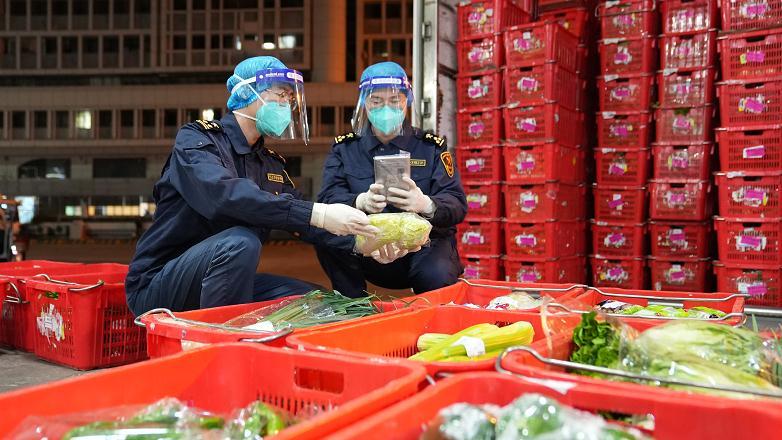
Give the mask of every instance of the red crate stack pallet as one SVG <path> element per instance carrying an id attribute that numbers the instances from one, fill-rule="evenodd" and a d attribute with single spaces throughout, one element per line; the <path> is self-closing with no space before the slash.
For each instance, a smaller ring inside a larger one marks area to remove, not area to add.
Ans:
<path id="1" fill-rule="evenodd" d="M 466 221 L 457 227 L 458 246 L 464 269 L 464 277 L 497 280 L 502 279 L 501 262 L 503 251 L 501 220 L 503 215 L 501 187 L 504 171 L 501 143 L 503 124 L 501 107 L 504 103 L 503 69 L 505 57 L 503 31 L 509 27 L 529 22 L 534 11 L 534 3 L 511 0 L 474 0 L 460 2 L 457 13 L 458 23 L 457 55 L 459 71 L 457 75 L 457 144 L 455 154 L 468 204 L 468 213 Z"/>
<path id="2" fill-rule="evenodd" d="M 505 93 L 503 112 L 504 122 L 504 140 L 505 184 L 502 190 L 505 204 L 503 225 L 505 252 L 504 267 L 506 280 L 520 282 L 585 283 L 586 222 L 586 134 L 585 119 L 588 68 L 585 49 L 591 34 L 590 8 L 578 2 L 558 2 L 560 6 L 574 6 L 561 9 L 551 2 L 545 5 L 541 1 L 542 14 L 537 22 L 508 28 L 504 35 L 506 65 L 503 70 Z"/>
<path id="3" fill-rule="evenodd" d="M 761 306 L 782 307 L 779 278 L 782 268 L 782 205 L 779 200 L 782 183 L 782 2 L 777 0 L 758 2 L 735 0 L 721 0 L 722 32 L 719 37 L 721 80 L 716 86 L 719 101 L 720 127 L 717 131 L 720 171 L 715 174 L 719 216 L 714 221 L 719 261 L 714 263 L 714 272 L 717 277 L 717 290 L 749 294 L 747 303 Z"/>
<path id="4" fill-rule="evenodd" d="M 712 214 L 714 191 L 711 180 L 711 167 L 714 149 L 715 84 L 717 71 L 717 0 L 672 0 L 660 3 L 661 27 L 662 33 L 659 39 L 660 57 L 660 70 L 657 74 L 658 98 L 659 106 L 655 112 L 655 142 L 652 147 L 653 178 L 649 182 L 650 246 L 649 266 L 652 288 L 658 290 L 681 291 L 707 291 L 711 289 L 711 266 L 708 239 L 711 229 L 708 221 Z"/>
<path id="5" fill-rule="evenodd" d="M 655 0 L 622 0 L 599 3 L 596 12 L 600 20 L 601 38 L 598 45 L 600 66 L 597 82 L 599 112 L 596 118 L 597 144 L 595 150 L 594 219 L 591 225 L 593 254 L 591 262 L 593 284 L 597 286 L 641 289 L 646 287 L 647 278 L 645 260 L 647 249 L 647 186 L 651 164 L 651 142 L 654 132 L 652 105 L 654 101 L 655 72 L 657 65 L 657 35 L 659 31 L 659 11 Z"/>

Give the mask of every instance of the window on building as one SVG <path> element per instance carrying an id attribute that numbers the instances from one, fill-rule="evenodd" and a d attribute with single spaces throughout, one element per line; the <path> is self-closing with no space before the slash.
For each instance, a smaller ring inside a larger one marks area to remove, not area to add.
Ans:
<path id="1" fill-rule="evenodd" d="M 187 10 L 187 0 L 174 0 L 173 4 L 174 6 L 174 10 L 184 11 Z"/>
<path id="2" fill-rule="evenodd" d="M 27 138 L 27 126 L 26 113 L 23 111 L 12 111 L 11 114 L 11 135 L 12 139 L 19 139 L 19 140 Z"/>
<path id="3" fill-rule="evenodd" d="M 163 112 L 163 136 L 167 138 L 173 137 L 175 135 L 178 128 L 178 118 L 176 109 L 164 109 Z"/>
<path id="4" fill-rule="evenodd" d="M 204 35 L 194 35 L 193 34 L 191 43 L 193 51 L 194 50 L 202 50 L 206 48 L 206 39 Z"/>
<path id="5" fill-rule="evenodd" d="M 204 0 L 192 0 L 192 9 L 195 10 L 202 10 L 206 8 L 206 1 Z"/>
<path id="6" fill-rule="evenodd" d="M 0 140 L 5 139 L 6 132 L 5 127 L 5 113 L 1 111 L 0 112 Z"/>
<path id="7" fill-rule="evenodd" d="M 41 39 L 42 51 L 43 54 L 41 68 L 57 68 L 58 48 L 58 41 L 56 37 L 46 37 Z"/>
<path id="8" fill-rule="evenodd" d="M 128 29 L 130 26 L 130 0 L 113 0 L 113 18 L 114 28 L 119 29 Z"/>
<path id="9" fill-rule="evenodd" d="M 111 110 L 102 110 L 98 112 L 98 123 L 99 127 L 98 132 L 98 137 L 102 139 L 109 139 L 113 138 L 113 114 Z"/>
<path id="10" fill-rule="evenodd" d="M 128 68 L 139 67 L 141 62 L 140 57 L 140 37 L 128 35 L 123 37 L 123 50 L 122 55 L 123 63 L 123 67 Z"/>
<path id="11" fill-rule="evenodd" d="M 56 139 L 66 139 L 70 137 L 70 119 L 68 111 L 56 111 L 54 114 L 55 129 L 54 134 Z"/>
<path id="12" fill-rule="evenodd" d="M 110 2 L 103 0 L 92 0 L 93 14 L 93 28 L 98 29 L 107 29 L 109 24 L 109 8 Z"/>
<path id="13" fill-rule="evenodd" d="M 385 7 L 385 33 L 400 33 L 403 31 L 402 20 L 402 0 L 386 0 Z"/>
<path id="14" fill-rule="evenodd" d="M 342 107 L 342 127 L 340 131 L 342 133 L 348 132 L 353 130 L 351 122 L 353 115 L 354 111 L 354 107 Z"/>
<path id="15" fill-rule="evenodd" d="M 156 138 L 156 111 L 152 109 L 146 109 L 141 111 L 142 127 L 142 137 L 147 138 Z"/>
<path id="16" fill-rule="evenodd" d="M 320 126 L 319 136 L 332 136 L 336 135 L 336 122 L 335 107 L 328 106 L 324 106 L 319 108 L 319 128 Z"/>
<path id="17" fill-rule="evenodd" d="M 188 122 L 192 122 L 201 119 L 201 112 L 197 109 L 186 109 L 185 112 L 185 121 Z"/>
<path id="18" fill-rule="evenodd" d="M 135 116 L 133 110 L 120 110 L 120 129 L 119 134 L 120 138 L 135 138 Z"/>
<path id="19" fill-rule="evenodd" d="M 99 49 L 98 37 L 83 37 L 82 44 L 82 67 L 87 68 L 98 68 L 98 47 Z"/>
<path id="20" fill-rule="evenodd" d="M 173 49 L 176 50 L 183 50 L 187 49 L 187 37 L 184 35 L 175 35 L 173 38 Z"/>
<path id="21" fill-rule="evenodd" d="M 7 69 L 14 69 L 16 66 L 16 57 L 17 49 L 16 45 L 17 41 L 15 37 L 0 37 L 0 68 Z"/>
<path id="22" fill-rule="evenodd" d="M 364 3 L 364 34 L 379 34 L 383 32 L 382 25 L 382 2 L 378 1 L 368 1 Z"/>
<path id="23" fill-rule="evenodd" d="M 148 29 L 150 26 L 151 0 L 135 0 L 134 4 L 135 22 L 134 24 L 136 28 L 141 29 Z"/>
<path id="24" fill-rule="evenodd" d="M 31 30 L 43 30 L 47 29 L 47 25 L 48 5 L 46 0 L 32 0 L 30 4 L 31 26 Z"/>
<path id="25" fill-rule="evenodd" d="M 92 111 L 88 110 L 84 110 L 76 112 L 75 117 L 75 122 L 76 134 L 78 138 L 93 138 L 94 134 L 93 117 Z"/>
<path id="26" fill-rule="evenodd" d="M 61 62 L 63 68 L 69 68 L 73 69 L 78 67 L 78 41 L 77 37 L 62 37 L 61 43 L 62 47 Z"/>
<path id="27" fill-rule="evenodd" d="M 290 177 L 300 177 L 302 174 L 301 168 L 302 168 L 302 156 L 287 156 L 286 159 L 285 169 L 287 173 L 288 173 Z"/>
<path id="28" fill-rule="evenodd" d="M 10 26 L 11 30 L 26 30 L 27 26 L 27 2 L 24 0 L 12 0 L 9 5 L 10 19 Z"/>
<path id="29" fill-rule="evenodd" d="M 95 158 L 93 161 L 93 178 L 146 178 L 146 158 Z"/>
<path id="30" fill-rule="evenodd" d="M 49 132 L 48 115 L 47 111 L 33 111 L 33 135 L 35 139 L 49 139 Z"/>
<path id="31" fill-rule="evenodd" d="M 33 69 L 37 68 L 38 45 L 36 37 L 24 37 L 20 38 L 21 66 L 22 69 Z"/>
<path id="32" fill-rule="evenodd" d="M 19 178 L 28 179 L 39 179 L 43 178 L 50 179 L 70 179 L 71 165 L 70 159 L 36 159 L 25 163 L 19 166 L 18 171 Z"/>
<path id="33" fill-rule="evenodd" d="M 69 10 L 68 0 L 52 0 L 52 28 L 56 30 L 64 30 L 68 29 L 68 16 Z"/>
<path id="34" fill-rule="evenodd" d="M 104 36 L 103 39 L 103 67 L 114 68 L 119 67 L 119 37 L 115 36 Z"/>

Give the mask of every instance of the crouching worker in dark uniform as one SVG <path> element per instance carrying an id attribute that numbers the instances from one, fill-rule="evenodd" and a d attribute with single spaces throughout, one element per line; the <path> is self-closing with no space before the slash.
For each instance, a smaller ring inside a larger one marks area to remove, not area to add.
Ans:
<path id="1" fill-rule="evenodd" d="M 371 254 L 355 248 L 355 235 L 367 236 L 367 249 L 373 247 L 372 238 L 378 230 L 369 225 L 366 213 L 345 204 L 321 204 L 302 200 L 284 169 L 284 158 L 264 147 L 264 137 L 309 140 L 302 76 L 273 57 L 254 57 L 241 62 L 226 83 L 230 94 L 227 105 L 230 112 L 219 121 L 199 121 L 187 124 L 178 132 L 173 150 L 154 189 L 154 196 L 157 207 L 154 222 L 138 243 L 126 281 L 127 301 L 132 311 L 138 315 L 155 308 L 166 308 L 177 311 L 259 301 L 308 292 L 315 286 L 298 280 L 269 274 L 255 274 L 263 246 L 272 228 L 289 231 L 307 241 L 339 249 L 347 253 Z M 383 248 L 383 261 L 388 262 L 406 254 Z"/>
<path id="2" fill-rule="evenodd" d="M 317 200 L 322 203 L 344 203 L 370 214 L 384 212 L 414 212 L 429 220 L 433 227 L 430 246 L 384 266 L 369 258 L 353 255 L 341 249 L 317 245 L 317 251 L 320 262 L 331 281 L 334 289 L 353 297 L 364 295 L 367 280 L 379 286 L 393 289 L 412 288 L 417 294 L 455 283 L 462 270 L 455 242 L 455 226 L 465 218 L 467 208 L 465 196 L 453 160 L 442 139 L 412 127 L 410 123 L 415 102 L 405 71 L 398 65 L 390 61 L 369 66 L 360 77 L 359 97 L 352 121 L 354 132 L 337 137 L 325 164 L 322 187 Z M 411 176 L 404 178 L 402 188 L 386 188 L 375 182 L 373 157 L 398 154 L 402 151 L 410 152 Z"/>

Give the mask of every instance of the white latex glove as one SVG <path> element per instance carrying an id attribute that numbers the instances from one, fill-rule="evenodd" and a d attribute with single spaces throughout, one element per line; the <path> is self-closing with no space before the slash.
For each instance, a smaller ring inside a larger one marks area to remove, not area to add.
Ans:
<path id="1" fill-rule="evenodd" d="M 414 181 L 408 177 L 405 177 L 401 180 L 408 185 L 408 190 L 392 187 L 388 189 L 388 202 L 400 209 L 406 211 L 420 214 L 430 219 L 434 213 L 435 206 L 432 200 L 418 188 Z"/>
<path id="2" fill-rule="evenodd" d="M 359 194 L 356 200 L 356 208 L 370 214 L 379 213 L 383 211 L 387 204 L 385 195 L 382 194 L 384 187 L 380 184 L 372 184 L 366 192 Z"/>
<path id="3" fill-rule="evenodd" d="M 329 204 L 315 203 L 313 207 L 312 217 L 309 223 L 313 226 L 324 229 L 338 236 L 353 235 L 361 235 L 372 239 L 379 231 L 376 227 L 370 225 L 368 217 L 364 212 L 344 204 Z"/>
<path id="4" fill-rule="evenodd" d="M 405 256 L 411 252 L 415 252 L 421 249 L 420 247 L 410 250 L 400 249 L 393 243 L 383 246 L 374 252 L 372 252 L 371 257 L 381 264 L 389 264 Z"/>

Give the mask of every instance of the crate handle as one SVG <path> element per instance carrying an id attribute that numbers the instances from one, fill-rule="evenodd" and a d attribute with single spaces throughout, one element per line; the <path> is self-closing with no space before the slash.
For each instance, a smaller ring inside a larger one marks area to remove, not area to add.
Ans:
<path id="1" fill-rule="evenodd" d="M 145 329 L 146 325 L 140 320 L 144 317 L 153 314 L 161 313 L 166 315 L 172 320 L 183 324 L 210 328 L 238 333 L 253 333 L 269 335 L 258 339 L 246 338 L 240 339 L 240 341 L 247 342 L 257 342 L 259 343 L 268 342 L 290 334 L 294 329 L 290 324 L 283 329 L 276 332 L 271 332 L 259 330 L 243 329 L 224 325 L 192 320 L 178 317 L 169 309 L 165 308 L 156 308 L 141 314 L 134 319 L 134 324 Z"/>
<path id="2" fill-rule="evenodd" d="M 680 297 L 668 297 L 649 295 L 627 294 L 611 293 L 602 291 L 599 287 L 589 287 L 589 289 L 597 292 L 604 296 L 622 298 L 630 298 L 663 301 L 687 301 L 710 302 L 723 302 L 735 298 L 750 298 L 749 294 L 734 293 L 722 298 L 702 298 Z"/>
<path id="3" fill-rule="evenodd" d="M 460 281 L 472 287 L 477 287 L 507 290 L 511 291 L 511 293 L 516 292 L 524 292 L 531 293 L 523 287 L 501 286 L 478 283 L 473 282 L 463 278 L 459 278 Z M 574 284 L 569 286 L 560 288 L 533 288 L 539 292 L 567 292 L 579 288 L 589 288 L 589 286 L 581 284 Z"/>
<path id="4" fill-rule="evenodd" d="M 47 281 L 52 281 L 51 277 L 44 273 L 40 273 L 42 274 L 38 274 L 31 277 L 29 278 L 42 278 Z M 20 278 L 18 281 L 22 284 L 26 284 L 28 279 L 24 278 Z"/>
<path id="5" fill-rule="evenodd" d="M 7 295 L 4 301 L 5 303 L 20 304 L 27 304 L 30 302 L 22 299 L 18 287 L 13 283 L 9 282 L 8 285 L 15 292 L 16 296 Z"/>
<path id="6" fill-rule="evenodd" d="M 686 381 L 663 377 L 631 373 L 626 371 L 584 364 L 545 357 L 532 348 L 525 346 L 517 346 L 506 349 L 498 358 L 495 363 L 495 369 L 500 373 L 517 376 L 517 374 L 503 367 L 502 362 L 507 355 L 513 352 L 522 351 L 529 353 L 538 361 L 545 364 L 567 369 L 586 371 L 590 372 L 636 380 L 656 382 L 672 385 L 693 387 L 713 390 L 746 394 L 775 398 L 782 398 L 782 392 L 778 392 L 730 387 L 726 387 Z"/>
<path id="7" fill-rule="evenodd" d="M 99 280 L 98 282 L 92 285 L 76 288 L 72 287 L 67 290 L 70 292 L 82 292 L 98 288 L 104 285 L 105 284 L 103 280 Z"/>
<path id="8" fill-rule="evenodd" d="M 720 318 L 709 318 L 705 319 L 693 318 L 677 318 L 674 320 L 679 321 L 688 320 L 714 322 L 719 321 L 723 321 L 734 318 L 740 317 L 740 325 L 742 325 L 746 319 L 744 312 L 731 312 Z M 660 316 L 642 316 L 628 315 L 613 313 L 603 313 L 607 316 L 633 318 L 659 320 L 670 320 L 673 318 Z M 546 306 L 549 307 L 558 308 L 570 313 L 583 314 L 589 313 L 589 311 L 571 309 L 563 304 L 551 302 Z M 675 306 L 679 304 L 673 302 L 659 302 L 658 305 L 671 305 Z"/>

